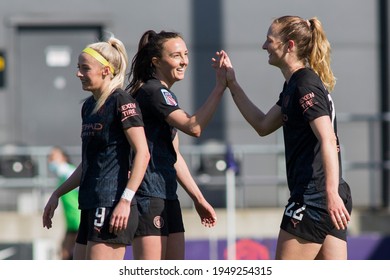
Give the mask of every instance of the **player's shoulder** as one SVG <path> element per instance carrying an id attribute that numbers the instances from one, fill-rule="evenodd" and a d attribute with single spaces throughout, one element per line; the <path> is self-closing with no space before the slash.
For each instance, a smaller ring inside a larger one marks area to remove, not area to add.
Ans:
<path id="1" fill-rule="evenodd" d="M 134 97 L 128 92 L 120 88 L 117 88 L 112 94 L 112 96 L 118 100 L 126 100 L 135 101 Z"/>
<path id="2" fill-rule="evenodd" d="M 152 78 L 154 79 L 150 79 L 144 83 L 142 87 L 140 89 L 147 92 L 151 93 L 155 92 L 159 92 L 164 87 L 159 80 Z"/>
<path id="3" fill-rule="evenodd" d="M 304 68 L 300 70 L 294 75 L 294 76 L 297 86 L 301 86 L 307 84 L 312 84 L 321 83 L 321 81 L 318 75 L 310 68 Z"/>

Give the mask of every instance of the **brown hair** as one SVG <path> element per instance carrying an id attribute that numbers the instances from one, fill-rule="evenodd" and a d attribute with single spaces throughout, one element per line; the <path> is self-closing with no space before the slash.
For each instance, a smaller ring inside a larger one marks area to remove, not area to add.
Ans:
<path id="1" fill-rule="evenodd" d="M 175 38 L 183 38 L 180 34 L 176 32 L 172 32 L 162 31 L 158 33 L 152 30 L 147 30 L 142 36 L 139 42 L 138 46 L 138 50 L 132 61 L 131 68 L 128 78 L 130 84 L 125 88 L 132 94 L 138 90 L 145 82 L 153 77 L 155 70 L 152 61 L 153 57 L 161 58 L 162 56 L 163 45 L 167 40 Z"/>

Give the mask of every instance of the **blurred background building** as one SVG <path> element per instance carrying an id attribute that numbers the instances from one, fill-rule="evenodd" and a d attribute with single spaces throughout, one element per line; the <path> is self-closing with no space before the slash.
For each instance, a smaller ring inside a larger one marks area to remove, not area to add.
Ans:
<path id="1" fill-rule="evenodd" d="M 282 88 L 283 79 L 277 68 L 268 65 L 267 53 L 261 49 L 270 23 L 276 17 L 289 14 L 308 18 L 316 16 L 320 19 L 332 46 L 332 66 L 338 81 L 333 96 L 338 117 L 345 177 L 352 189 L 355 207 L 350 228 L 350 259 L 390 258 L 388 236 L 390 231 L 389 212 L 390 103 L 389 90 L 389 9 L 387 0 L 366 1 L 362 0 L 292 0 L 288 1 L 226 0 L 109 0 L 62 1 L 54 0 L 9 0 L 0 2 L 0 225 L 0 259 L 57 259 L 63 226 L 62 215 L 57 211 L 53 230 L 43 229 L 41 223 L 42 208 L 55 186 L 55 179 L 47 170 L 47 155 L 52 145 L 66 147 L 76 165 L 80 160 L 80 105 L 89 93 L 83 92 L 76 76 L 78 55 L 85 45 L 113 34 L 124 42 L 130 58 L 135 54 L 139 38 L 148 29 L 181 32 L 189 47 L 190 63 L 185 80 L 174 85 L 173 90 L 177 95 L 181 106 L 192 113 L 204 102 L 216 82 L 211 60 L 217 50 L 227 50 L 235 66 L 237 76 L 248 95 L 260 108 L 267 110 L 275 103 Z M 188 259 L 225 259 L 229 217 L 226 210 L 226 152 L 229 148 L 239 168 L 235 180 L 235 234 L 237 258 L 272 258 L 279 225 L 288 193 L 286 188 L 282 132 L 261 139 L 244 120 L 227 92 L 214 118 L 199 140 L 181 134 L 181 148 L 197 181 L 208 199 L 217 209 L 219 225 L 213 229 L 202 228 L 191 202 L 184 192 L 180 192 L 186 227 Z"/>

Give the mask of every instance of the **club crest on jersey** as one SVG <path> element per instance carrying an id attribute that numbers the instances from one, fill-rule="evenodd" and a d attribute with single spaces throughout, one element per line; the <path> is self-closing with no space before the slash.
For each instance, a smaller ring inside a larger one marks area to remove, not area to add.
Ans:
<path id="1" fill-rule="evenodd" d="M 178 105 L 176 101 L 172 95 L 168 90 L 162 89 L 161 88 L 161 92 L 167 105 L 173 106 L 177 106 Z"/>

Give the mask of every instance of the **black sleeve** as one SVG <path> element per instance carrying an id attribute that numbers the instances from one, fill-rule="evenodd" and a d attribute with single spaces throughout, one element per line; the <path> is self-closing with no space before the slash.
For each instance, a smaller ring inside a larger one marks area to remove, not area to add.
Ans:
<path id="1" fill-rule="evenodd" d="M 329 107 L 328 92 L 324 91 L 317 87 L 298 87 L 296 92 L 298 100 L 299 106 L 305 119 L 311 121 L 319 117 L 326 115 L 330 116 L 331 114 Z"/>
<path id="2" fill-rule="evenodd" d="M 287 85 L 286 81 L 283 86 L 283 90 L 282 91 L 279 95 L 279 98 L 277 102 L 276 101 L 276 105 L 280 106 L 281 108 L 283 104 L 282 102 L 283 98 L 283 93 L 285 90 L 287 86 Z"/>
<path id="3" fill-rule="evenodd" d="M 153 108 L 157 115 L 163 119 L 164 119 L 171 113 L 176 110 L 180 109 L 177 98 L 173 93 L 168 90 L 164 88 L 160 88 L 160 89 L 154 91 L 147 94 L 148 100 L 149 98 L 149 103 Z"/>
<path id="4" fill-rule="evenodd" d="M 277 102 L 276 101 L 276 105 L 280 106 L 281 108 L 282 106 L 283 93 L 282 91 L 279 95 L 279 98 Z"/>
<path id="5" fill-rule="evenodd" d="M 117 102 L 117 111 L 122 124 L 123 129 L 127 129 L 131 127 L 145 126 L 144 125 L 141 112 L 141 111 L 138 104 L 134 98 L 128 93 L 126 92 L 122 92 L 122 93 L 118 95 Z"/>

